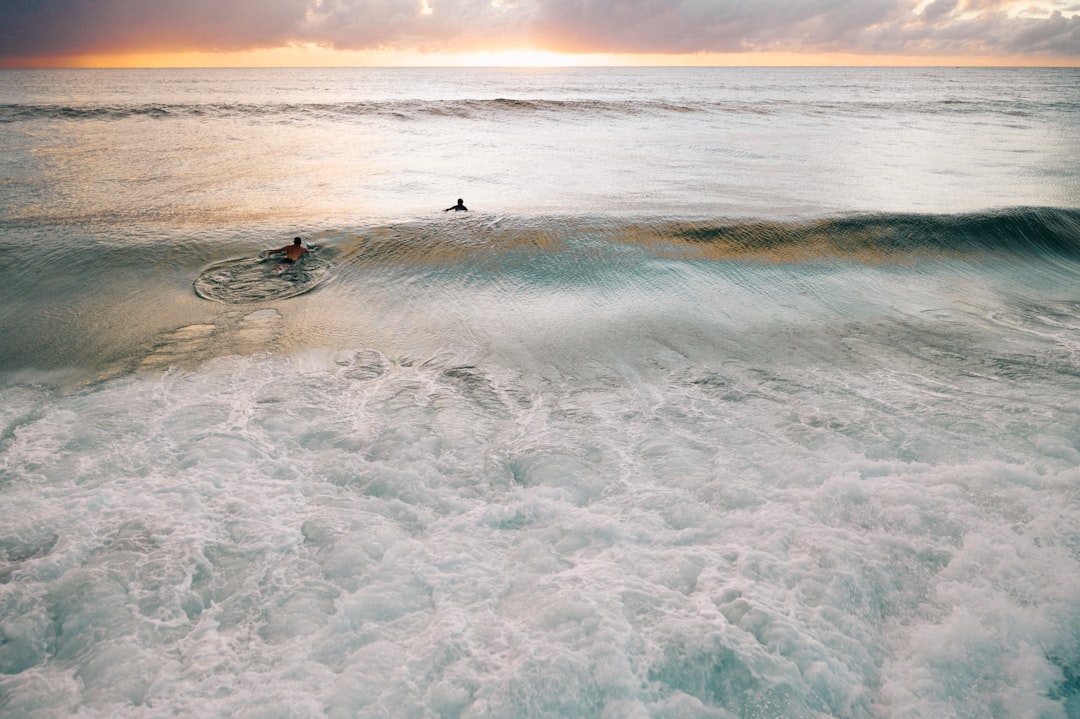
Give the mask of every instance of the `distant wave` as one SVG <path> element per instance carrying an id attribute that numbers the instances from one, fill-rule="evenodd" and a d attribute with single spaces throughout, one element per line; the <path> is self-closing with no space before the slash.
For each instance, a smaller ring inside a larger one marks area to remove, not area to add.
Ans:
<path id="1" fill-rule="evenodd" d="M 370 117 L 393 118 L 405 120 L 436 117 L 479 118 L 510 114 L 594 115 L 599 114 L 626 115 L 701 112 L 710 110 L 709 104 L 675 103 L 657 101 L 531 100 L 498 98 L 482 100 L 437 101 L 409 100 L 377 102 L 241 104 L 235 103 L 178 104 L 39 105 L 23 104 L 0 104 L 0 123 L 49 119 L 90 120 L 116 120 L 137 117 L 164 119 L 172 117 L 310 117 L 322 119 L 337 117 L 342 119 Z"/>
<path id="2" fill-rule="evenodd" d="M 449 101 L 405 100 L 331 103 L 178 103 L 74 105 L 48 104 L 0 104 L 0 123 L 46 120 L 117 120 L 140 117 L 162 119 L 182 117 L 257 118 L 288 118 L 349 119 L 369 117 L 415 120 L 437 117 L 481 119 L 532 114 L 556 117 L 661 115 L 694 113 L 714 115 L 762 115 L 783 114 L 874 115 L 891 113 L 946 115 L 997 114 L 1021 117 L 1044 112 L 1076 113 L 1079 109 L 1071 102 L 1051 102 L 1039 104 L 1008 102 L 972 102 L 949 100 L 917 102 L 903 101 L 815 102 L 784 100 L 724 102 L 639 100 L 574 100 L 496 98 Z"/>

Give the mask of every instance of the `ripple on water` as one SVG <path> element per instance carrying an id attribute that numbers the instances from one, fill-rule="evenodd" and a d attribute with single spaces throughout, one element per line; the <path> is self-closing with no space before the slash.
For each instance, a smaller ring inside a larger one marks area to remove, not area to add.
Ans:
<path id="1" fill-rule="evenodd" d="M 232 304 L 241 304 L 286 299 L 310 292 L 325 280 L 330 268 L 330 263 L 313 252 L 297 264 L 279 272 L 275 272 L 280 266 L 279 258 L 244 258 L 228 260 L 208 267 L 194 282 L 194 289 L 197 295 L 205 299 Z"/>

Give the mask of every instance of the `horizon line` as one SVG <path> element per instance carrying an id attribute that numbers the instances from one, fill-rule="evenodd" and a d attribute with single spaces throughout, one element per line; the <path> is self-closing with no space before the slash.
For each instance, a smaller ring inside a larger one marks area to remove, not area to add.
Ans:
<path id="1" fill-rule="evenodd" d="M 622 63 L 578 65 L 572 64 L 490 64 L 486 63 L 464 64 L 331 64 L 319 65 L 297 64 L 263 65 L 238 64 L 204 65 L 197 64 L 185 65 L 48 65 L 0 65 L 0 70 L 238 70 L 318 69 L 325 70 L 375 69 L 379 70 L 420 69 L 454 70 L 465 69 L 561 69 L 580 70 L 637 68 L 646 69 L 828 69 L 848 68 L 859 69 L 1080 69 L 1080 59 L 1076 64 L 966 63 L 961 62 L 921 63 L 771 63 L 752 64 L 748 63 L 719 64 L 715 63 L 689 64 L 658 63 L 654 64 Z"/>
<path id="2" fill-rule="evenodd" d="M 527 47 L 508 49 L 426 53 L 370 50 L 350 51 L 330 50 L 310 44 L 242 51 L 170 51 L 114 52 L 9 57 L 0 59 L 0 69 L 231 69 L 254 68 L 296 69 L 303 68 L 441 68 L 678 67 L 981 67 L 1014 68 L 1027 67 L 1080 68 L 1080 55 L 968 54 L 874 54 L 845 51 L 803 53 L 798 51 L 667 53 L 564 52 Z"/>

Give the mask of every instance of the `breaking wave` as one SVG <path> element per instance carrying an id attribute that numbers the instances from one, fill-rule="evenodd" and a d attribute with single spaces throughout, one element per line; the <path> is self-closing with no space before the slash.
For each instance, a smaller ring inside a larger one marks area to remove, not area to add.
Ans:
<path id="1" fill-rule="evenodd" d="M 915 102 L 834 102 L 781 100 L 739 101 L 544 99 L 489 98 L 449 100 L 391 100 L 321 103 L 184 103 L 40 104 L 16 103 L 0 104 L 0 123 L 46 120 L 121 120 L 131 118 L 165 119 L 198 117 L 217 118 L 352 120 L 367 118 L 414 120 L 438 118 L 493 119 L 525 115 L 545 116 L 550 118 L 652 116 L 692 113 L 706 115 L 779 115 L 784 114 L 844 116 L 891 114 L 899 112 L 917 115 L 952 115 L 997 114 L 1021 117 L 1043 113 L 1076 113 L 1074 102 L 1030 103 L 940 100 Z"/>

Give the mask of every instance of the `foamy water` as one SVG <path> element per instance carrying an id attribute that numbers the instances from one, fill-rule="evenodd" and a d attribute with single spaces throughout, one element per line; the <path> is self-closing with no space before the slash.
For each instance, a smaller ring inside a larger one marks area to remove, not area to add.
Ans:
<path id="1" fill-rule="evenodd" d="M 9 155 L 0 259 L 17 268 L 0 289 L 0 507 L 0 712 L 3 716 L 476 717 L 1080 717 L 1080 247 L 1075 168 L 1062 168 L 1051 149 L 1078 141 L 1068 73 L 940 74 L 881 99 L 896 73 L 629 71 L 549 73 L 179 73 L 166 91 L 153 73 L 3 73 L 0 139 Z M 985 132 L 945 162 L 877 140 L 837 154 L 853 128 L 878 139 L 915 118 L 931 148 L 951 142 L 934 128 L 983 125 Z M 274 276 L 256 254 L 300 234 L 316 252 L 294 275 Z M 736 181 L 714 184 L 719 146 L 740 162 Z M 937 104 L 931 88 L 945 77 L 965 102 Z M 903 190 L 845 187 L 899 173 Z M 826 184 L 837 162 L 856 163 L 848 180 Z M 1010 163 L 998 165 L 981 150 L 990 137 Z M 471 213 L 441 213 L 461 194 Z M 773 153 L 755 159 L 733 137 Z M 361 197 L 384 213 L 365 221 Z M 856 153 L 884 158 L 873 170 Z"/>

